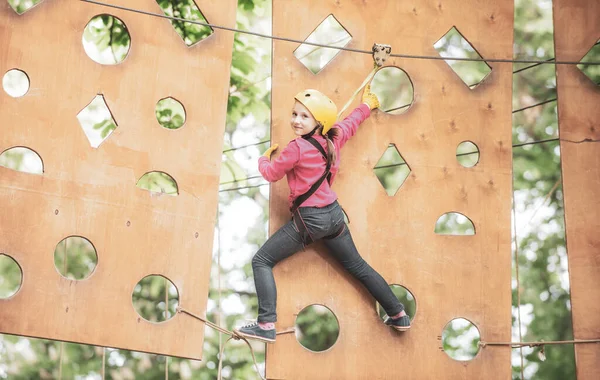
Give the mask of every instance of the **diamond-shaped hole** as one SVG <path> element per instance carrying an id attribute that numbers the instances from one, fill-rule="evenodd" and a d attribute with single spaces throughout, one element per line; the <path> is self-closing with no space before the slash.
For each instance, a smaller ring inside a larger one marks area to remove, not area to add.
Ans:
<path id="1" fill-rule="evenodd" d="M 209 23 L 201 11 L 193 0 L 155 0 L 160 7 L 165 15 L 178 18 L 205 23 Z M 198 24 L 174 20 L 170 20 L 174 29 L 188 47 L 192 46 L 211 35 L 214 31 L 212 27 Z"/>
<path id="2" fill-rule="evenodd" d="M 107 65 L 115 65 L 123 62 L 129 53 L 131 42 L 131 38 L 128 30 L 125 24 L 119 19 L 111 15 L 103 14 L 94 17 L 90 20 L 83 31 L 82 42 L 86 54 L 94 61 L 100 64 Z"/>
<path id="3" fill-rule="evenodd" d="M 137 187 L 148 191 L 154 194 L 160 195 L 165 194 L 174 196 L 178 196 L 178 186 L 176 182 L 173 177 L 166 173 L 158 171 L 153 171 L 145 174 L 139 179 L 136 185 Z"/>
<path id="4" fill-rule="evenodd" d="M 402 157 L 394 144 L 390 144 L 377 163 L 373 170 L 386 192 L 390 196 L 394 196 L 405 181 L 411 171 L 408 165 Z"/>
<path id="5" fill-rule="evenodd" d="M 162 99 L 156 104 L 155 113 L 158 121 L 161 126 L 168 129 L 177 129 L 183 126 L 185 122 L 186 118 L 185 110 L 182 104 L 177 100 L 171 97 L 166 98 Z"/>
<path id="6" fill-rule="evenodd" d="M 480 55 L 454 26 L 447 33 L 434 44 L 434 47 L 443 58 L 462 58 L 483 59 Z M 445 61 L 467 86 L 472 89 L 482 82 L 492 71 L 491 67 L 484 61 L 459 61 L 450 59 Z"/>
<path id="7" fill-rule="evenodd" d="M 0 165 L 9 169 L 32 174 L 43 174 L 43 163 L 41 158 L 37 153 L 30 149 L 25 147 L 14 147 L 4 151 L 0 156 Z"/>
<path id="8" fill-rule="evenodd" d="M 348 32 L 338 21 L 332 14 L 323 20 L 317 27 L 306 39 L 305 42 L 316 43 L 334 47 L 345 47 L 351 41 L 352 37 Z M 294 52 L 295 57 L 303 63 L 309 70 L 315 74 L 319 73 L 322 69 L 340 53 L 341 49 L 319 47 L 307 44 L 301 44 Z"/>
<path id="9" fill-rule="evenodd" d="M 17 14 L 21 15 L 26 12 L 33 8 L 35 6 L 39 4 L 39 3 L 44 0 L 8 0 L 8 3 Z"/>
<path id="10" fill-rule="evenodd" d="M 117 125 L 104 99 L 103 95 L 99 94 L 82 110 L 78 113 L 77 118 L 85 134 L 93 148 L 98 148 L 115 129 L 116 129 Z"/>
<path id="11" fill-rule="evenodd" d="M 446 213 L 439 217 L 436 223 L 434 231 L 436 234 L 447 235 L 475 235 L 475 228 L 472 221 L 467 217 L 460 213 L 454 212 Z"/>
<path id="12" fill-rule="evenodd" d="M 414 91 L 412 82 L 406 72 L 397 67 L 390 66 L 381 69 L 375 74 L 371 83 L 371 91 L 379 97 L 380 105 L 379 109 L 384 112 L 396 115 L 406 112 L 412 104 L 414 97 Z"/>
<path id="13" fill-rule="evenodd" d="M 590 79 L 597 85 L 600 85 L 600 65 L 590 65 L 585 62 L 600 62 L 600 38 L 586 54 L 581 60 L 582 63 L 576 66 Z"/>

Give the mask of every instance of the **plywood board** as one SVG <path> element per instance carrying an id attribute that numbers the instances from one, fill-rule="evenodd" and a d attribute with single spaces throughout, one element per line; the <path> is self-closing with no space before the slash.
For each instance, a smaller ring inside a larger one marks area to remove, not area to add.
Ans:
<path id="1" fill-rule="evenodd" d="M 204 315 L 206 311 L 218 186 L 232 52 L 233 33 L 219 30 L 197 45 L 188 49 L 167 20 L 68 0 L 43 1 L 20 17 L 6 3 L 0 9 L 0 73 L 17 67 L 27 73 L 32 84 L 28 94 L 21 98 L 10 98 L 4 91 L 0 91 L 0 152 L 15 146 L 27 146 L 43 158 L 45 173 L 40 176 L 0 168 L 0 252 L 12 256 L 22 268 L 24 277 L 22 288 L 12 298 L 0 301 L 0 332 L 136 350 L 199 359 L 202 355 L 204 328 L 198 321 L 180 313 L 165 323 L 153 324 L 139 317 L 132 305 L 131 296 L 136 283 L 147 275 L 158 274 L 169 278 L 179 290 L 180 305 L 193 313 Z M 102 13 L 114 15 L 124 22 L 130 33 L 132 42 L 129 54 L 123 63 L 112 66 L 98 65 L 86 55 L 82 45 L 82 33 L 89 20 Z M 98 253 L 98 264 L 91 277 L 82 281 L 66 280 L 54 267 L 54 250 L 59 241 L 70 235 L 84 236 L 93 243 Z M 96 149 L 90 147 L 76 116 L 98 93 L 103 95 L 119 127 Z M 155 114 L 156 102 L 170 95 L 185 105 L 187 123 L 179 130 L 167 130 L 158 124 Z M 137 179 L 152 170 L 164 171 L 175 179 L 179 187 L 179 196 L 156 196 L 136 187 Z M 196 3 L 210 22 L 231 27 L 235 25 L 236 0 L 207 0 Z M 162 14 L 157 2 L 141 0 L 116 1 L 110 3 Z"/>
<path id="2" fill-rule="evenodd" d="M 600 210 L 600 110 L 600 87 L 574 65 L 557 65 L 558 112 L 565 213 L 567 248 L 569 269 L 574 339 L 598 339 L 600 335 L 600 235 L 600 221 L 598 217 Z M 600 3 L 595 0 L 554 0 L 555 55 L 558 61 L 580 61 L 600 37 L 600 25 L 597 20 L 600 15 Z M 577 380 L 596 379 L 600 377 L 600 344 L 583 344 L 575 346 Z"/>
<path id="3" fill-rule="evenodd" d="M 462 317 L 475 323 L 485 341 L 511 341 L 511 200 L 512 178 L 511 120 L 512 64 L 503 63 L 489 64 L 494 70 L 481 85 L 471 91 L 443 61 L 391 58 L 386 65 L 400 67 L 409 74 L 415 89 L 415 102 L 405 114 L 395 116 L 376 111 L 343 149 L 341 167 L 334 188 L 351 221 L 350 228 L 360 253 L 387 281 L 407 287 L 416 297 L 417 311 L 411 332 L 399 334 L 384 326 L 377 315 L 372 297 L 329 256 L 323 246 L 317 245 L 293 256 L 274 267 L 278 290 L 278 330 L 293 326 L 297 313 L 310 304 L 323 304 L 334 312 L 340 324 L 340 335 L 334 346 L 325 352 L 315 353 L 304 349 L 292 334 L 279 335 L 275 344 L 267 347 L 267 378 L 272 379 L 495 379 L 511 377 L 510 348 L 485 348 L 471 361 L 465 363 L 452 360 L 440 349 L 442 328 L 453 318 Z M 511 59 L 513 36 L 513 1 L 471 0 L 458 2 L 428 1 L 309 1 L 273 0 L 273 34 L 304 40 L 327 15 L 333 14 L 353 37 L 349 47 L 366 50 L 375 42 L 391 44 L 395 53 L 438 56 L 433 44 L 455 25 L 484 58 Z M 285 144 L 294 137 L 288 123 L 294 95 L 305 88 L 320 89 L 341 107 L 373 67 L 370 55 L 342 52 L 316 76 L 292 55 L 298 45 L 285 42 L 273 41 L 273 143 Z M 372 170 L 390 143 L 394 143 L 413 171 L 394 197 L 388 196 Z M 444 236 L 433 233 L 436 220 L 443 214 L 452 211 L 463 213 L 474 222 L 477 233 L 473 236 Z M 290 219 L 287 202 L 288 189 L 285 179 L 272 187 L 271 206 L 271 231 Z M 473 168 L 462 168 L 455 157 L 457 145 L 464 140 L 474 141 L 481 153 L 479 163 Z"/>

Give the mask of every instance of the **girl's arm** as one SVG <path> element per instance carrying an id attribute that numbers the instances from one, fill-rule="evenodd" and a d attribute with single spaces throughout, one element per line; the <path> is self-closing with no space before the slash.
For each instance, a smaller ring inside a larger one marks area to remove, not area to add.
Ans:
<path id="1" fill-rule="evenodd" d="M 263 156 L 260 157 L 258 163 L 258 168 L 263 178 L 269 182 L 275 182 L 281 179 L 289 171 L 293 169 L 293 168 L 299 160 L 299 148 L 296 141 L 292 140 L 275 160 L 271 161 L 267 157 Z"/>
<path id="2" fill-rule="evenodd" d="M 370 109 L 368 105 L 363 103 L 356 108 L 343 120 L 335 124 L 332 128 L 339 128 L 340 132 L 337 140 L 339 140 L 340 148 L 353 136 L 354 136 L 357 130 L 359 125 L 370 116 Z"/>

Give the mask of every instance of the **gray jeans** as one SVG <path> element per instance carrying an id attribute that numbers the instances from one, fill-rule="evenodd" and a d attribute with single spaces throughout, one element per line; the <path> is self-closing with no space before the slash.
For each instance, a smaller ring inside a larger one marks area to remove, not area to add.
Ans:
<path id="1" fill-rule="evenodd" d="M 277 291 L 272 269 L 277 263 L 303 249 L 306 237 L 301 235 L 295 223 L 304 223 L 306 229 L 313 241 L 322 239 L 332 256 L 352 275 L 359 280 L 390 316 L 400 313 L 405 308 L 397 299 L 384 279 L 367 263 L 360 256 L 353 241 L 349 230 L 345 224 L 343 212 L 337 201 L 323 208 L 311 207 L 299 207 L 300 218 L 296 212 L 296 217 L 284 225 L 267 240 L 253 258 L 252 265 L 259 309 L 258 322 L 273 322 L 277 321 L 276 310 Z"/>

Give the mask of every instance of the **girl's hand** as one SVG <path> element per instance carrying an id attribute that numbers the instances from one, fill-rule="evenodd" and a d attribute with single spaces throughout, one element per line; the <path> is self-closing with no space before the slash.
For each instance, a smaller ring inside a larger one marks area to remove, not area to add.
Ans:
<path id="1" fill-rule="evenodd" d="M 364 103 L 372 110 L 380 107 L 380 103 L 378 98 L 375 94 L 370 91 L 370 84 L 366 86 L 365 87 L 362 98 L 363 103 Z"/>
<path id="2" fill-rule="evenodd" d="M 278 149 L 279 145 L 277 144 L 275 144 L 268 148 L 263 155 L 264 156 L 270 160 L 271 154 Z"/>

